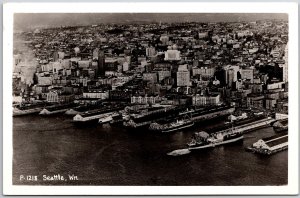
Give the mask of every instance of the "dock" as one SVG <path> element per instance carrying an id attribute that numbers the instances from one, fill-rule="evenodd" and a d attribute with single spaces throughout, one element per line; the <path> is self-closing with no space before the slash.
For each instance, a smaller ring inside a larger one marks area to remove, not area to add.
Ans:
<path id="1" fill-rule="evenodd" d="M 246 148 L 247 151 L 252 151 L 253 153 L 257 153 L 266 155 L 270 155 L 284 150 L 288 149 L 288 133 L 282 133 L 280 134 L 276 134 L 276 135 L 260 139 L 251 146 Z"/>
<path id="2" fill-rule="evenodd" d="M 269 126 L 274 120 L 275 119 L 269 117 L 264 119 L 259 120 L 249 123 L 235 127 L 219 131 L 212 133 L 212 135 L 215 135 L 219 133 L 227 133 L 231 131 L 239 132 L 244 133 L 251 132 L 249 131 L 257 130 L 257 129 Z"/>

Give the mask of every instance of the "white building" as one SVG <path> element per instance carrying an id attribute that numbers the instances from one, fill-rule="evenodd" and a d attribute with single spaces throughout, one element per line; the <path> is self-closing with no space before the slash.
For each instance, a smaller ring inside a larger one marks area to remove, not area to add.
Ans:
<path id="1" fill-rule="evenodd" d="M 108 99 L 109 97 L 109 92 L 107 91 L 100 91 L 97 90 L 93 91 L 83 92 L 83 98 L 94 98 L 101 99 L 105 100 L 103 99 Z"/>
<path id="2" fill-rule="evenodd" d="M 165 52 L 165 56 L 164 60 L 169 61 L 174 61 L 181 60 L 180 53 L 180 51 L 176 50 L 168 50 Z"/>
<path id="3" fill-rule="evenodd" d="M 131 99 L 131 103 L 134 104 L 154 104 L 161 101 L 161 98 L 158 96 L 149 96 L 145 95 L 147 96 L 132 96 Z"/>
<path id="4" fill-rule="evenodd" d="M 213 77 L 215 72 L 215 68 L 213 67 L 193 67 L 192 70 L 193 77 L 194 76 L 198 74 L 204 77 Z"/>
<path id="5" fill-rule="evenodd" d="M 190 81 L 190 73 L 187 67 L 187 64 L 183 65 L 180 65 L 178 69 L 177 76 L 177 86 L 190 86 L 191 82 Z"/>
<path id="6" fill-rule="evenodd" d="M 213 95 L 205 96 L 198 94 L 197 94 L 192 97 L 192 104 L 195 106 L 215 106 L 219 104 L 220 104 L 220 95 L 218 94 Z"/>
<path id="7" fill-rule="evenodd" d="M 250 80 L 251 83 L 253 83 L 253 76 L 254 72 L 253 69 L 242 69 L 240 70 L 241 74 L 241 78 L 243 79 L 247 79 Z"/>
<path id="8" fill-rule="evenodd" d="M 154 47 L 149 47 L 151 48 L 146 48 L 146 55 L 147 57 L 151 57 L 156 55 L 156 51 Z"/>
<path id="9" fill-rule="evenodd" d="M 285 54 L 283 58 L 285 63 L 280 65 L 280 67 L 284 68 L 283 69 L 283 82 L 288 82 L 288 43 L 285 48 Z"/>
<path id="10" fill-rule="evenodd" d="M 129 66 L 128 62 L 124 62 L 122 66 L 123 68 L 123 72 L 128 71 L 129 70 Z"/>

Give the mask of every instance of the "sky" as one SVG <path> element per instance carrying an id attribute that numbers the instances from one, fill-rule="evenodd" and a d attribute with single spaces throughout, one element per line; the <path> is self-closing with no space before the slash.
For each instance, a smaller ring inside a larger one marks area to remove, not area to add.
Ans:
<path id="1" fill-rule="evenodd" d="M 14 26 L 15 30 L 23 30 L 36 28 L 49 27 L 69 26 L 84 25 L 90 25 L 102 23 L 127 23 L 139 21 L 140 22 L 184 22 L 188 21 L 192 22 L 228 22 L 249 21 L 253 21 L 267 19 L 279 19 L 288 20 L 288 14 L 283 14 L 261 13 L 257 14 L 253 13 L 192 13 L 194 14 L 186 13 L 16 13 L 14 16 Z"/>

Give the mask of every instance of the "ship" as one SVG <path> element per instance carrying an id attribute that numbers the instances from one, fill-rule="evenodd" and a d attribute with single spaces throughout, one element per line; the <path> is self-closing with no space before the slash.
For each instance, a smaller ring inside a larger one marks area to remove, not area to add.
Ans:
<path id="1" fill-rule="evenodd" d="M 204 131 L 196 132 L 194 135 L 194 136 L 191 141 L 187 144 L 190 151 L 195 150 L 203 149 L 208 148 L 212 148 L 216 146 L 232 143 L 242 140 L 243 140 L 243 133 L 239 131 L 232 130 L 229 132 L 219 133 L 215 134 L 211 134 L 211 135 Z"/>
<path id="2" fill-rule="evenodd" d="M 182 120 L 178 121 L 178 120 L 175 122 L 171 123 L 162 130 L 163 133 L 168 132 L 173 132 L 181 129 L 185 129 L 190 127 L 194 125 L 194 122 L 187 120 Z"/>
<path id="3" fill-rule="evenodd" d="M 288 131 L 288 119 L 286 118 L 287 119 L 279 120 L 273 123 L 273 128 L 275 132 L 281 132 Z"/>
<path id="4" fill-rule="evenodd" d="M 177 120 L 177 121 L 162 125 L 155 122 L 156 123 L 152 123 L 149 127 L 149 131 L 150 130 L 160 131 L 164 133 L 169 132 L 174 132 L 179 130 L 188 128 L 193 126 L 194 124 L 194 122 L 186 119 L 187 120 Z"/>

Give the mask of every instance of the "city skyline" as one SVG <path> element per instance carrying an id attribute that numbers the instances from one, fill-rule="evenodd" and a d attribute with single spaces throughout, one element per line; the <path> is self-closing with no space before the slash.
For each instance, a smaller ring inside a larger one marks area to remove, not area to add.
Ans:
<path id="1" fill-rule="evenodd" d="M 65 26 L 82 26 L 98 24 L 105 23 L 103 24 L 116 23 L 122 24 L 139 23 L 157 23 L 161 22 L 163 23 L 186 22 L 241 22 L 245 21 L 246 22 L 262 20 L 288 20 L 288 14 L 280 13 L 16 13 L 14 16 L 14 29 L 17 31 L 25 31 L 29 29 L 40 28 L 45 28 Z"/>

